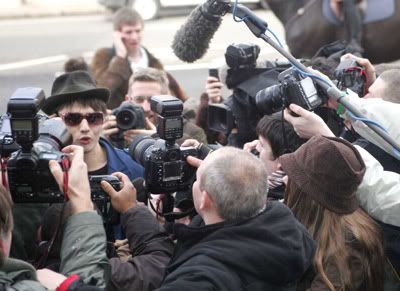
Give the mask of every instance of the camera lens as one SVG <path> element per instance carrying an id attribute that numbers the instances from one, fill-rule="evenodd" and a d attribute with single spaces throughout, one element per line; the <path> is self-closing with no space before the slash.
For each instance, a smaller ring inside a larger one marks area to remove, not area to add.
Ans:
<path id="1" fill-rule="evenodd" d="M 269 115 L 273 113 L 277 112 L 283 109 L 283 98 L 284 96 L 282 94 L 281 85 L 274 85 L 269 87 L 268 87 L 260 91 L 256 94 L 256 105 L 259 112 L 265 114 Z"/>
<path id="2" fill-rule="evenodd" d="M 124 110 L 119 111 L 117 115 L 116 116 L 117 125 L 120 129 L 125 130 L 135 128 L 137 117 L 135 112 L 129 109 L 122 109 Z"/>
<path id="3" fill-rule="evenodd" d="M 145 155 L 147 150 L 154 145 L 155 141 L 156 140 L 151 137 L 146 135 L 139 135 L 135 136 L 129 148 L 129 153 L 132 159 L 137 162 L 141 165 L 143 166 L 145 161 Z"/>

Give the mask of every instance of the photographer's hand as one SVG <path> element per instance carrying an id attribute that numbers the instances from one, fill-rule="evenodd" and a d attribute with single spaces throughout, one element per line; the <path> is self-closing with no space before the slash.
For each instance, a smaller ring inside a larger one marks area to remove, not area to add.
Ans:
<path id="1" fill-rule="evenodd" d="M 115 134 L 118 132 L 117 124 L 115 115 L 113 115 L 111 109 L 110 111 L 108 108 L 106 117 L 102 127 L 103 129 L 102 136 L 108 139 L 109 139 L 110 135 Z"/>
<path id="2" fill-rule="evenodd" d="M 217 79 L 217 78 L 209 76 L 207 79 L 206 86 L 206 92 L 209 98 L 209 103 L 221 103 L 222 101 L 222 89 L 224 85 L 224 84 Z"/>
<path id="3" fill-rule="evenodd" d="M 243 147 L 243 150 L 250 153 L 254 150 L 255 150 L 259 142 L 258 140 L 258 139 L 251 142 L 245 143 Z"/>
<path id="4" fill-rule="evenodd" d="M 127 49 L 123 41 L 123 37 L 121 32 L 119 31 L 114 31 L 113 34 L 113 43 L 116 53 L 116 55 L 122 58 L 127 58 Z"/>
<path id="5" fill-rule="evenodd" d="M 70 162 L 70 168 L 68 171 L 68 196 L 71 204 L 72 212 L 75 214 L 88 211 L 94 211 L 93 204 L 91 200 L 91 194 L 88 176 L 87 166 L 83 158 L 84 153 L 82 147 L 73 145 L 63 148 L 62 150 L 66 155 Z M 63 171 L 57 161 L 53 160 L 49 162 L 49 168 L 59 186 L 61 191 L 63 191 L 63 184 L 64 182 Z"/>
<path id="6" fill-rule="evenodd" d="M 348 59 L 355 59 L 358 64 L 363 67 L 365 72 L 366 78 L 366 84 L 365 82 L 366 88 L 369 88 L 376 79 L 376 75 L 375 68 L 368 59 L 355 56 L 352 54 L 349 53 L 344 55 L 341 58 L 341 60 Z"/>
<path id="7" fill-rule="evenodd" d="M 146 116 L 145 120 L 146 124 L 146 129 L 136 129 L 126 130 L 124 133 L 124 138 L 128 143 L 132 143 L 134 136 L 139 135 L 146 135 L 150 136 L 154 135 L 157 131 L 156 132 L 156 127 Z"/>
<path id="8" fill-rule="evenodd" d="M 36 271 L 36 274 L 39 282 L 44 286 L 50 290 L 56 290 L 64 280 L 68 278 L 62 274 L 54 272 L 55 271 L 46 268 L 44 269 L 40 269 Z"/>
<path id="9" fill-rule="evenodd" d="M 319 135 L 334 137 L 334 135 L 332 132 L 322 119 L 322 118 L 314 113 L 307 110 L 295 104 L 290 104 L 289 109 L 294 113 L 299 116 L 293 116 L 287 108 L 284 112 L 284 117 L 288 122 L 292 124 L 296 133 L 302 138 L 311 138 L 312 136 Z"/>
<path id="10" fill-rule="evenodd" d="M 203 160 L 196 158 L 192 156 L 188 156 L 186 159 L 187 163 L 192 166 L 196 168 L 198 168 L 203 161 Z"/>
<path id="11" fill-rule="evenodd" d="M 130 180 L 128 176 L 120 172 L 112 173 L 112 175 L 118 178 L 121 182 L 121 190 L 117 192 L 109 183 L 105 181 L 101 181 L 101 186 L 104 191 L 110 196 L 112 205 L 114 209 L 120 213 L 124 213 L 130 209 L 136 207 L 137 203 L 136 198 L 137 193 L 135 188 Z"/>
<path id="12" fill-rule="evenodd" d="M 195 139 L 187 139 L 180 145 L 183 147 L 195 147 L 195 148 L 199 147 L 200 143 L 200 142 Z"/>

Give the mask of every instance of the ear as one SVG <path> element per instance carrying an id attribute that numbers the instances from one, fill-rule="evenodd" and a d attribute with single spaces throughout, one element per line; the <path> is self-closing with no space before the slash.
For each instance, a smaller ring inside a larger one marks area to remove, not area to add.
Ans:
<path id="1" fill-rule="evenodd" d="M 214 206 L 214 202 L 213 200 L 207 191 L 202 191 L 199 205 L 200 209 L 204 211 L 208 211 L 215 208 Z"/>
<path id="2" fill-rule="evenodd" d="M 129 101 L 130 99 L 128 95 L 125 95 L 125 101 Z"/>

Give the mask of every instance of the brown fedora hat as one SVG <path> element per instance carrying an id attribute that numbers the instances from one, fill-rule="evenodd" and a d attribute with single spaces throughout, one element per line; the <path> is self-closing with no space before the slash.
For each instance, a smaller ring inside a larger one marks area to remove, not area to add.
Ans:
<path id="1" fill-rule="evenodd" d="M 109 89 L 105 88 L 97 88 L 95 82 L 87 71 L 74 71 L 69 73 L 66 73 L 56 78 L 54 82 L 52 87 L 51 94 L 45 101 L 42 107 L 42 111 L 49 115 L 55 113 L 55 111 L 58 107 L 72 98 L 77 100 L 83 98 L 92 98 L 99 99 L 107 103 L 110 95 Z"/>

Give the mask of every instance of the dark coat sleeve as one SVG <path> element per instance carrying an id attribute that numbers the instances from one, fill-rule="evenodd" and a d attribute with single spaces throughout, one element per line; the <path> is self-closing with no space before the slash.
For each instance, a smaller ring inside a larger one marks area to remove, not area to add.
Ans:
<path id="1" fill-rule="evenodd" d="M 138 206 L 129 210 L 125 213 L 121 215 L 121 222 L 127 238 L 129 242 L 129 246 L 132 252 L 132 257 L 128 262 L 124 262 L 117 258 L 110 259 L 111 267 L 111 279 L 107 290 L 153 290 L 159 287 L 163 279 L 165 270 L 173 251 L 174 245 L 168 235 L 152 214 L 143 206 Z"/>

